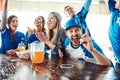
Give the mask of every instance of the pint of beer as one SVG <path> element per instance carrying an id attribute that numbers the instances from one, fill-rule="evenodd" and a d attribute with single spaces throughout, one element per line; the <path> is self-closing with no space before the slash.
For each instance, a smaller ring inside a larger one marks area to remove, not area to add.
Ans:
<path id="1" fill-rule="evenodd" d="M 30 44 L 31 58 L 32 63 L 42 63 L 44 59 L 44 42 L 40 41 L 34 41 L 34 42 Z"/>

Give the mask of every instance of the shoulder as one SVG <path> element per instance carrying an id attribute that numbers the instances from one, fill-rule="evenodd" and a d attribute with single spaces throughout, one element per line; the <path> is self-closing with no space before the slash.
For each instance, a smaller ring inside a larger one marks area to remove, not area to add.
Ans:
<path id="1" fill-rule="evenodd" d="M 65 33 L 65 30 L 63 29 L 62 28 L 59 32 L 60 34 Z"/>
<path id="2" fill-rule="evenodd" d="M 18 31 L 17 30 L 16 35 L 21 36 L 25 36 L 23 32 Z"/>

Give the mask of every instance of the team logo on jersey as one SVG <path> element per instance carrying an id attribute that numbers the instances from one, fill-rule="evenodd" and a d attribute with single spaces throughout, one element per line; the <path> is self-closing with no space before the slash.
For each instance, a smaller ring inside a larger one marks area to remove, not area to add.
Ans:
<path id="1" fill-rule="evenodd" d="M 118 17 L 116 22 L 120 27 L 120 17 Z"/>

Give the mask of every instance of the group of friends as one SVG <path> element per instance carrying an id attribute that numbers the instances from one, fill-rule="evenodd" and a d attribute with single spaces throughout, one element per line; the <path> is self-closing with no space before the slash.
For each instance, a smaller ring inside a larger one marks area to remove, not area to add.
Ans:
<path id="1" fill-rule="evenodd" d="M 64 11 L 64 12 L 69 19 L 70 20 L 67 20 L 64 27 L 61 26 L 61 24 L 62 16 L 57 12 L 50 12 L 47 22 L 45 20 L 43 16 L 39 16 L 35 18 L 34 23 L 36 27 L 33 31 L 29 27 L 28 30 L 25 34 L 21 33 L 23 32 L 17 31 L 18 23 L 18 17 L 14 15 L 10 15 L 7 20 L 7 4 L 8 0 L 5 0 L 5 3 L 3 9 L 3 13 L 1 23 L 0 31 L 1 35 L 2 43 L 0 50 L 0 53 L 5 54 L 14 55 L 18 49 L 17 50 L 18 45 L 21 41 L 21 39 L 28 40 L 28 43 L 31 43 L 37 40 L 42 41 L 45 43 L 45 51 L 51 50 L 52 51 L 51 54 L 59 57 L 62 58 L 69 56 L 69 58 L 78 59 L 78 60 L 82 60 L 98 64 L 100 65 L 115 66 L 118 65 L 116 66 L 120 69 L 120 25 L 120 0 L 108 0 L 108 7 L 110 11 L 111 15 L 111 18 L 109 30 L 109 37 L 112 47 L 116 60 L 116 61 L 115 65 L 114 64 L 113 62 L 104 55 L 104 53 L 97 43 L 96 43 L 91 34 L 86 22 L 86 18 L 89 11 L 89 10 L 92 0 L 86 0 L 83 5 L 81 9 L 78 13 L 75 13 L 75 11 L 73 7 L 69 5 L 65 6 Z M 46 31 L 45 26 L 46 23 L 47 25 L 48 31 Z M 7 26 L 6 24 L 7 22 Z"/>

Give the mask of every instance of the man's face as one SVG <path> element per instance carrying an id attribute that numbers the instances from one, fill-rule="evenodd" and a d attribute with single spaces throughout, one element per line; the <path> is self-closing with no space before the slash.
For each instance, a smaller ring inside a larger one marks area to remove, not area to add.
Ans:
<path id="1" fill-rule="evenodd" d="M 120 0 L 114 0 L 116 1 L 115 8 L 120 10 Z"/>
<path id="2" fill-rule="evenodd" d="M 73 27 L 72 27 L 66 31 L 66 34 L 71 41 L 73 46 L 78 46 L 79 45 L 82 32 L 82 29 L 76 26 L 75 26 Z"/>
<path id="3" fill-rule="evenodd" d="M 65 7 L 64 11 L 66 15 L 67 16 L 71 18 L 71 16 L 72 18 L 75 13 L 75 10 L 72 8 L 74 7 L 68 6 L 66 7 Z"/>

